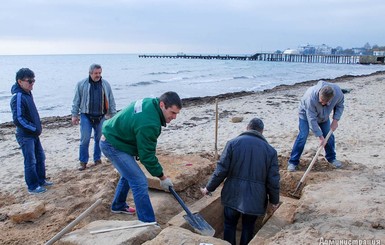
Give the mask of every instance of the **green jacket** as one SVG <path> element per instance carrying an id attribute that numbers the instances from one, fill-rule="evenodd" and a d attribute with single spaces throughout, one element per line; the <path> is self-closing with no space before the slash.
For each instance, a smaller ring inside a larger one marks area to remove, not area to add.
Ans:
<path id="1" fill-rule="evenodd" d="M 163 174 L 163 170 L 156 156 L 157 139 L 161 132 L 161 126 L 166 126 L 166 122 L 163 114 L 159 106 L 159 98 L 145 98 L 132 103 L 127 107 L 119 112 L 112 118 L 104 122 L 102 132 L 109 143 L 117 149 L 133 156 L 138 156 L 141 162 L 146 168 L 151 175 L 159 177 Z"/>

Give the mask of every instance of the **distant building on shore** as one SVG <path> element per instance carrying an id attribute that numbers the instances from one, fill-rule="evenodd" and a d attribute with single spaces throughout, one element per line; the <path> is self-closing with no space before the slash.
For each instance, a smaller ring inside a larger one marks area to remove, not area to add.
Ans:
<path id="1" fill-rule="evenodd" d="M 300 54 L 298 50 L 292 49 L 289 48 L 289 49 L 284 50 L 283 53 L 284 54 Z"/>
<path id="2" fill-rule="evenodd" d="M 352 48 L 354 54 L 357 55 L 363 55 L 367 54 L 367 50 L 364 48 Z"/>
<path id="3" fill-rule="evenodd" d="M 300 46 L 296 49 L 287 49 L 282 53 L 285 54 L 292 54 L 311 55 L 328 55 L 335 54 L 337 50 L 330 47 L 325 44 L 319 45 L 312 45 L 308 44 L 306 45 Z"/>
<path id="4" fill-rule="evenodd" d="M 333 49 L 325 44 L 318 45 L 314 45 L 306 44 L 308 45 L 300 46 L 298 47 L 299 53 L 302 54 L 316 54 L 327 55 L 334 54 Z"/>
<path id="5" fill-rule="evenodd" d="M 375 56 L 385 56 L 385 51 L 375 50 L 373 52 L 374 57 Z"/>
<path id="6" fill-rule="evenodd" d="M 368 55 L 364 55 L 362 56 L 358 56 L 360 57 L 359 62 L 361 64 L 385 64 L 385 56 L 380 56 Z"/>

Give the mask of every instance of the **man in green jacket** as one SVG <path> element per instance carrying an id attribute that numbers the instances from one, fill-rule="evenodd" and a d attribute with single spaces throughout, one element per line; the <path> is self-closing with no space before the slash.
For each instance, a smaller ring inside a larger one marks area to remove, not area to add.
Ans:
<path id="1" fill-rule="evenodd" d="M 156 156 L 156 150 L 157 140 L 161 132 L 161 127 L 175 119 L 182 107 L 181 99 L 176 92 L 166 92 L 158 98 L 145 98 L 132 103 L 103 124 L 102 132 L 103 134 L 100 144 L 103 154 L 110 159 L 112 163 L 121 175 L 110 210 L 114 213 L 120 213 L 133 214 L 136 212 L 140 221 L 147 222 L 155 222 L 155 215 L 150 200 L 148 192 L 148 183 L 145 175 L 136 161 L 136 157 L 139 157 L 140 161 L 151 175 L 160 178 L 160 185 L 164 190 L 168 190 L 173 185 L 170 179 L 163 173 L 163 169 Z M 128 191 L 132 189 L 136 210 L 126 203 Z"/>

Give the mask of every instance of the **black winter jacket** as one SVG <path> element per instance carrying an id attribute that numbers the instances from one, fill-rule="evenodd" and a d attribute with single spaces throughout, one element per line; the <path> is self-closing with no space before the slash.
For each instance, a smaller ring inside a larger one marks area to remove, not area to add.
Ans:
<path id="1" fill-rule="evenodd" d="M 38 136 L 41 134 L 42 130 L 41 120 L 33 99 L 32 93 L 28 93 L 21 88 L 16 82 L 11 89 L 12 96 L 10 104 L 13 116 L 13 121 L 16 126 L 16 134 L 22 136 Z"/>
<path id="2" fill-rule="evenodd" d="M 277 152 L 273 147 L 269 145 L 264 137 L 258 131 L 250 130 L 243 133 L 237 137 L 227 142 L 226 146 L 222 153 L 215 170 L 209 182 L 206 187 L 208 191 L 214 191 L 226 178 L 221 194 L 221 199 L 222 205 L 232 208 L 240 212 L 245 214 L 261 216 L 265 214 L 268 201 L 273 204 L 279 204 L 279 183 L 280 179 Z"/>

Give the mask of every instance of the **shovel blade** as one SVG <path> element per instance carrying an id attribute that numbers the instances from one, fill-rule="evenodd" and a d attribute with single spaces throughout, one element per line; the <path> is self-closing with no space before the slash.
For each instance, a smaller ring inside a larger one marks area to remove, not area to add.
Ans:
<path id="1" fill-rule="evenodd" d="M 196 232 L 199 234 L 206 236 L 211 236 L 213 237 L 215 233 L 215 231 L 199 213 L 194 213 L 196 214 L 186 215 L 183 216 L 185 219 L 190 225 L 194 230 Z"/>
<path id="2" fill-rule="evenodd" d="M 288 194 L 291 196 L 297 199 L 300 199 L 300 194 L 298 192 L 300 189 L 302 185 L 302 182 L 300 181 L 297 186 L 295 190 L 294 191 L 294 192 Z"/>

